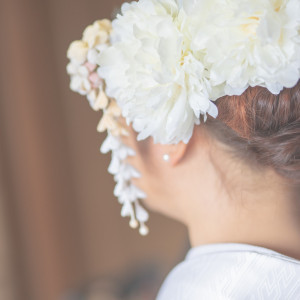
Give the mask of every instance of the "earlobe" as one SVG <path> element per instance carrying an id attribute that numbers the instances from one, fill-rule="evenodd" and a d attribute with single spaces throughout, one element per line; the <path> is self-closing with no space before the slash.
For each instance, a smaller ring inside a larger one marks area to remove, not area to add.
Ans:
<path id="1" fill-rule="evenodd" d="M 181 141 L 177 144 L 171 145 L 171 149 L 169 154 L 170 156 L 170 162 L 172 166 L 175 166 L 181 161 L 185 154 L 187 149 L 187 144 L 185 144 L 185 143 Z"/>
<path id="2" fill-rule="evenodd" d="M 172 166 L 175 166 L 181 161 L 185 154 L 187 149 L 188 145 L 181 141 L 177 144 L 166 144 L 168 145 L 162 144 L 157 144 L 156 147 L 157 153 L 164 162 Z"/>

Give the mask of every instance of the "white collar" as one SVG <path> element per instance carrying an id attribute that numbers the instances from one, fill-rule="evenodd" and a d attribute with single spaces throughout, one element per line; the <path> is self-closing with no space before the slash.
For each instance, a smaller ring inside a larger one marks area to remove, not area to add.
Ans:
<path id="1" fill-rule="evenodd" d="M 191 248 L 188 252 L 185 259 L 190 260 L 197 258 L 201 255 L 221 253 L 228 252 L 253 252 L 259 254 L 266 255 L 300 264 L 300 260 L 291 257 L 270 249 L 264 247 L 243 243 L 212 243 L 210 244 L 205 244 Z"/>

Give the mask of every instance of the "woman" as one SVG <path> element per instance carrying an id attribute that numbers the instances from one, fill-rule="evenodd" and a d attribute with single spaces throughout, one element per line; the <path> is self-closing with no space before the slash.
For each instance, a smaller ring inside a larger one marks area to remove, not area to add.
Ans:
<path id="1" fill-rule="evenodd" d="M 189 144 L 166 145 L 154 144 L 152 138 L 136 143 L 136 133 L 129 128 L 131 134 L 123 141 L 136 151 L 137 155 L 126 160 L 144 175 L 133 182 L 149 195 L 144 201 L 149 208 L 181 221 L 187 226 L 192 247 L 185 260 L 172 271 L 162 287 L 158 299 L 300 299 L 300 200 L 299 181 L 300 169 L 299 165 L 300 137 L 300 82 L 293 88 L 284 90 L 276 97 L 261 87 L 249 88 L 242 96 L 223 97 L 217 100 L 219 115 L 216 120 L 211 119 L 204 124 L 196 126 Z"/>
<path id="2" fill-rule="evenodd" d="M 184 261 L 169 274 L 158 295 L 158 300 L 194 299 L 300 299 L 300 65 L 300 18 L 300 4 L 298 0 L 277 1 L 269 0 L 245 1 L 142 0 L 123 5 L 121 14 L 111 23 L 107 20 L 98 21 L 85 30 L 82 41 L 73 42 L 68 52 L 71 62 L 68 67 L 72 89 L 86 95 L 94 110 L 104 109 L 104 115 L 98 127 L 99 132 L 108 129 L 108 137 L 101 148 L 102 153 L 112 150 L 112 162 L 109 168 L 117 183 L 115 193 L 123 205 L 122 216 L 131 216 L 130 225 L 135 228 L 140 222 L 140 234 L 146 234 L 148 214 L 139 203 L 138 198 L 143 198 L 147 207 L 183 222 L 187 226 L 192 247 Z"/>

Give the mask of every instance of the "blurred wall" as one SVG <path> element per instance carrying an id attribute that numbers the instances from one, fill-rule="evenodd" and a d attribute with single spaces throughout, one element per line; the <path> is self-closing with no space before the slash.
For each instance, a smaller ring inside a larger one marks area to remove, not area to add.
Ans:
<path id="1" fill-rule="evenodd" d="M 125 273 L 138 265 L 154 261 L 160 265 L 160 281 L 175 264 L 182 259 L 185 253 L 187 241 L 185 228 L 181 225 L 158 215 L 151 214 L 149 224 L 151 232 L 147 238 L 141 237 L 128 227 L 128 220 L 120 218 L 120 207 L 113 195 L 114 180 L 106 171 L 111 157 L 100 154 L 99 149 L 104 137 L 95 130 L 102 113 L 93 112 L 85 98 L 69 91 L 69 79 L 66 73 L 66 51 L 71 41 L 81 38 L 83 29 L 97 19 L 110 18 L 123 1 L 85 0 L 0 0 L 0 143 L 0 244 L 0 299 L 45 300 L 60 299 L 61 295 L 83 284 L 96 276 Z"/>

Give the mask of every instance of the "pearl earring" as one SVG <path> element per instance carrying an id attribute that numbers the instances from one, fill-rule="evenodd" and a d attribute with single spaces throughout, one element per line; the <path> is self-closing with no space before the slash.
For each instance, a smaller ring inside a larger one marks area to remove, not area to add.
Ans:
<path id="1" fill-rule="evenodd" d="M 163 156 L 163 160 L 167 162 L 170 160 L 170 156 L 168 154 L 164 154 Z"/>

